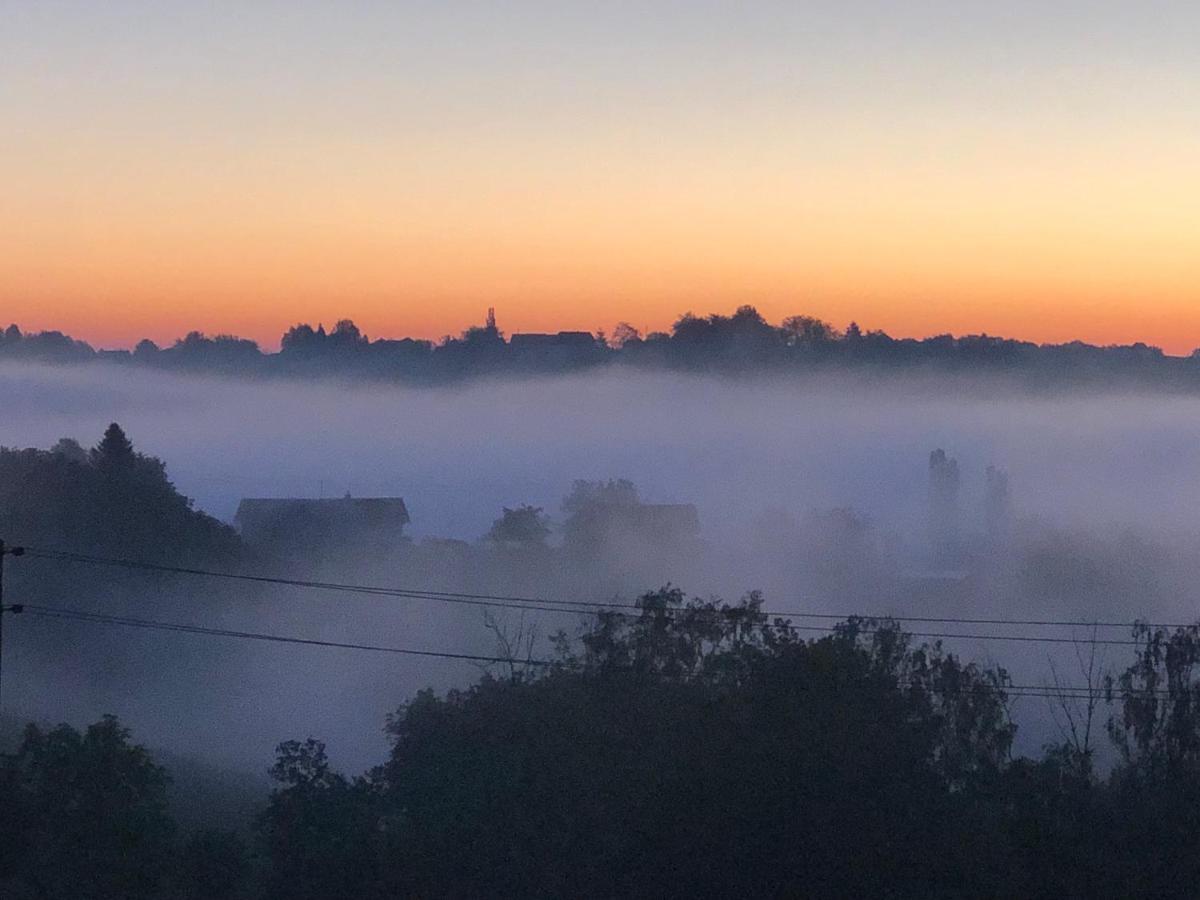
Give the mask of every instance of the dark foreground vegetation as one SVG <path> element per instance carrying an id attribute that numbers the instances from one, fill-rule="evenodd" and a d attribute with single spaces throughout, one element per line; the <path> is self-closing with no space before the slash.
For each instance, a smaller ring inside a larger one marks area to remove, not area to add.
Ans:
<path id="1" fill-rule="evenodd" d="M 1200 629 L 1142 634 L 1137 662 L 1104 690 L 1115 705 L 1106 727 L 1122 761 L 1100 778 L 1082 731 L 1037 759 L 1012 758 L 1011 687 L 1004 671 L 965 664 L 936 646 L 916 646 L 891 623 L 855 620 L 819 640 L 801 640 L 785 623 L 767 621 L 754 597 L 734 608 L 684 601 L 676 590 L 645 595 L 637 615 L 600 614 L 545 667 L 520 659 L 445 697 L 425 692 L 401 707 L 388 724 L 394 748 L 381 766 L 354 778 L 331 770 L 319 740 L 284 742 L 271 772 L 278 785 L 248 833 L 177 829 L 166 812 L 167 774 L 110 718 L 78 731 L 29 727 L 18 749 L 0 763 L 0 803 L 6 828 L 0 852 L 0 891 L 6 898 L 262 897 L 266 898 L 743 896 L 1068 897 L 1192 897 L 1200 880 L 1200 689 L 1191 676 L 1200 658 Z"/>
<path id="2" fill-rule="evenodd" d="M 769 324 L 753 306 L 742 306 L 731 315 L 682 315 L 668 332 L 643 333 L 623 322 L 611 334 L 583 332 L 503 335 L 490 314 L 488 322 L 437 342 L 421 339 L 370 339 L 350 320 L 339 321 L 331 330 L 300 323 L 282 336 L 280 352 L 264 352 L 254 341 L 229 335 L 210 336 L 195 331 L 163 348 L 146 339 L 131 350 L 101 350 L 56 331 L 25 334 L 15 324 L 0 333 L 0 359 L 66 363 L 101 361 L 166 370 L 246 376 L 329 376 L 377 379 L 422 384 L 507 374 L 574 372 L 612 366 L 737 374 L 859 370 L 867 372 L 922 371 L 1009 375 L 1025 386 L 1115 384 L 1192 390 L 1200 385 L 1200 357 L 1168 357 L 1158 348 L 1140 343 L 1100 347 L 1077 341 L 1053 345 L 982 335 L 938 335 L 921 339 L 895 338 L 880 330 L 863 330 L 854 322 L 843 331 L 819 319 L 803 315 L 787 317 L 778 325 Z"/>

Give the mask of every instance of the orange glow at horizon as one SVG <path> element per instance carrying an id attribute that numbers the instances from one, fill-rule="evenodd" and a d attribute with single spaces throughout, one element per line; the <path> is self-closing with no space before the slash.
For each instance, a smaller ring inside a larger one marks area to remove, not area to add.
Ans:
<path id="1" fill-rule="evenodd" d="M 682 313 L 726 312 L 750 302 L 772 322 L 798 312 L 902 336 L 983 333 L 1045 342 L 1150 343 L 1184 354 L 1200 344 L 1200 256 L 1194 252 L 1188 212 L 1170 194 L 1179 184 L 1145 183 L 1091 198 L 1086 184 L 1025 178 L 1009 195 L 992 185 L 958 185 L 945 177 L 859 183 L 854 191 L 805 182 L 775 186 L 744 181 L 699 193 L 691 177 L 656 187 L 629 174 L 622 190 L 606 194 L 605 185 L 563 186 L 536 205 L 524 198 L 534 186 L 520 178 L 480 202 L 435 183 L 421 192 L 386 184 L 300 189 L 301 181 L 259 186 L 252 203 L 214 184 L 165 203 L 159 195 L 87 198 L 87 185 L 75 185 L 76 198 L 46 214 L 46 196 L 69 194 L 70 186 L 29 188 L 16 218 L 0 218 L 0 317 L 29 330 L 58 329 L 101 346 L 129 346 L 145 336 L 164 344 L 191 330 L 247 336 L 272 349 L 291 324 L 353 318 L 370 336 L 439 338 L 480 322 L 487 306 L 497 306 L 503 330 L 608 329 L 619 321 L 663 331 Z"/>
<path id="2" fill-rule="evenodd" d="M 865 330 L 880 329 L 895 337 L 925 337 L 938 334 L 982 334 L 1045 343 L 1061 343 L 1076 340 L 1101 345 L 1141 341 L 1183 356 L 1200 346 L 1200 312 L 1187 304 L 1144 313 L 1131 322 L 1123 302 L 1068 302 L 1054 296 L 1026 311 L 1006 302 L 967 308 L 950 297 L 940 302 L 925 295 L 907 303 L 863 297 L 812 299 L 803 291 L 782 291 L 771 295 L 748 289 L 729 297 L 699 291 L 685 296 L 666 295 L 645 299 L 576 296 L 570 308 L 557 302 L 564 294 L 543 299 L 497 291 L 480 295 L 427 297 L 409 302 L 396 298 L 330 300 L 324 297 L 298 302 L 290 294 L 273 303 L 238 300 L 208 304 L 202 315 L 190 301 L 164 311 L 153 299 L 142 305 L 103 298 L 97 302 L 29 302 L 30 315 L 13 315 L 10 303 L 0 326 L 14 322 L 27 332 L 57 329 L 100 348 L 130 348 L 144 337 L 166 346 L 193 329 L 210 335 L 227 334 L 253 339 L 266 350 L 277 349 L 282 333 L 297 323 L 331 326 L 342 317 L 354 320 L 372 339 L 410 337 L 436 340 L 482 323 L 487 307 L 495 307 L 504 333 L 569 330 L 610 331 L 620 321 L 644 331 L 668 331 L 680 314 L 730 313 L 743 302 L 754 306 L 773 324 L 792 314 L 816 315 L 843 329 L 852 320 Z"/>
<path id="3" fill-rule="evenodd" d="M 562 15 L 548 32 L 545 16 L 487 24 L 472 33 L 479 71 L 461 65 L 461 17 L 382 6 L 374 13 L 389 29 L 313 6 L 292 19 L 246 10 L 263 28 L 183 8 L 149 17 L 145 34 L 106 23 L 143 55 L 92 38 L 87 20 L 31 11 L 30 37 L 9 46 L 11 97 L 0 154 L 0 324 L 60 330 L 100 346 L 129 346 L 145 336 L 164 344 L 192 330 L 247 336 L 272 349 L 291 324 L 352 318 L 372 337 L 457 335 L 495 305 L 504 331 L 612 328 L 618 321 L 661 331 L 687 310 L 702 315 L 753 303 L 771 322 L 799 312 L 903 336 L 982 333 L 1046 342 L 1151 343 L 1180 354 L 1200 345 L 1200 94 L 1189 43 L 1170 69 L 1158 40 L 1153 61 L 1128 66 L 1088 44 L 1067 57 L 1038 20 L 999 18 L 1016 35 L 993 46 L 986 27 L 924 55 L 911 42 L 933 34 L 912 9 L 896 15 L 897 40 L 874 53 L 857 27 L 829 46 L 810 36 L 809 17 L 756 19 L 710 11 L 722 28 L 702 28 L 703 17 L 664 17 L 645 45 L 601 41 L 607 8 Z M 337 66 L 315 65 L 309 46 L 339 53 Z M 216 31 L 195 45 L 183 15 Z M 621 19 L 612 34 L 645 37 Z M 930 26 L 952 26 L 932 7 Z M 747 27 L 743 46 L 724 38 Z"/>

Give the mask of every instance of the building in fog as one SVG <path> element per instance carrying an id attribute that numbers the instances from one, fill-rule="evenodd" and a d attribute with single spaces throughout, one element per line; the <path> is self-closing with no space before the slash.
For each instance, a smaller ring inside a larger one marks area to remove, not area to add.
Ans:
<path id="1" fill-rule="evenodd" d="M 986 471 L 986 481 L 984 503 L 984 523 L 988 538 L 994 542 L 1003 541 L 1009 536 L 1011 528 L 1012 510 L 1008 473 L 1004 470 L 989 465 Z"/>
<path id="2" fill-rule="evenodd" d="M 242 499 L 235 515 L 235 523 L 246 543 L 292 554 L 320 549 L 341 548 L 369 551 L 387 549 L 405 540 L 403 529 L 411 521 L 403 498 L 354 498 L 348 495 L 337 499 L 265 498 Z"/>
<path id="3" fill-rule="evenodd" d="M 957 563 L 961 546 L 959 514 L 959 499 L 960 477 L 957 461 L 940 448 L 930 452 L 929 463 L 928 515 L 929 538 L 933 561 L 939 565 L 952 565 Z"/>
<path id="4" fill-rule="evenodd" d="M 694 504 L 649 504 L 637 503 L 598 503 L 576 514 L 567 524 L 566 535 L 567 544 L 578 549 L 595 550 L 617 546 L 661 551 L 681 548 L 698 539 L 700 528 L 698 512 Z"/>
<path id="5" fill-rule="evenodd" d="M 555 333 L 515 333 L 510 337 L 510 346 L 515 350 L 520 351 L 559 348 L 591 349 L 595 344 L 595 338 L 590 332 L 572 331 L 563 331 Z"/>
<path id="6" fill-rule="evenodd" d="M 520 367 L 544 369 L 568 368 L 593 361 L 602 351 L 593 334 L 579 331 L 564 331 L 556 333 L 514 333 L 509 340 L 509 351 L 514 362 Z"/>

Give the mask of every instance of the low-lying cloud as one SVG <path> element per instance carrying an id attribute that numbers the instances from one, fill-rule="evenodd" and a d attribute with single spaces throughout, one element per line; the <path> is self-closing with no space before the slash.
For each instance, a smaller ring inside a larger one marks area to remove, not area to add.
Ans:
<path id="1" fill-rule="evenodd" d="M 706 552 L 651 571 L 693 593 L 734 599 L 747 589 L 764 588 L 769 609 L 849 611 L 951 615 L 1190 618 L 1199 568 L 1191 560 L 1200 532 L 1200 398 L 1146 394 L 1055 393 L 1035 396 L 991 389 L 969 380 L 886 378 L 731 379 L 609 370 L 572 377 L 492 381 L 434 388 L 307 382 L 198 379 L 102 366 L 4 366 L 0 445 L 48 447 L 65 435 L 93 444 L 110 421 L 119 421 L 140 450 L 162 457 L 175 484 L 203 509 L 229 522 L 241 497 L 403 496 L 412 515 L 411 534 L 477 540 L 504 508 L 530 502 L 560 520 L 559 504 L 575 479 L 629 478 L 648 502 L 696 503 Z M 304 666 L 290 648 L 238 647 L 181 651 L 186 669 L 133 669 L 122 689 L 64 690 L 47 660 L 6 659 L 5 695 L 22 712 L 84 717 L 104 703 L 147 731 L 142 738 L 186 749 L 217 728 L 262 766 L 275 740 L 311 733 L 326 737 L 351 765 L 380 758 L 382 715 L 425 684 L 465 683 L 477 673 L 459 664 L 377 658 L 340 651 L 303 651 Z M 927 550 L 928 454 L 942 447 L 959 462 L 964 536 L 983 534 L 984 471 L 989 464 L 1008 470 L 1015 521 L 1014 549 L 982 588 L 935 597 L 919 581 L 930 569 Z M 421 605 L 383 609 L 376 603 L 308 597 L 245 612 L 223 610 L 226 625 L 445 649 L 489 650 L 491 640 L 476 611 Z M 871 522 L 873 564 L 910 577 L 908 589 L 883 592 L 876 608 L 834 578 L 821 596 L 803 570 L 813 555 L 861 552 L 845 546 L 794 552 L 789 531 L 834 508 L 851 508 Z M 1011 665 L 1026 681 L 1044 676 L 1047 647 L 963 640 L 963 653 Z M 124 651 L 146 655 L 193 640 L 148 632 L 122 638 Z M 391 576 L 364 565 L 355 577 L 369 584 Z M 22 690 L 14 664 L 30 677 Z M 622 591 L 658 587 L 621 583 Z"/>

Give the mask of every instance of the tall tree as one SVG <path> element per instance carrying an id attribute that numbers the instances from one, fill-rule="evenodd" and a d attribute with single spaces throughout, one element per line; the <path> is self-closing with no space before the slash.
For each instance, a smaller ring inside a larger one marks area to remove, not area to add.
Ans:
<path id="1" fill-rule="evenodd" d="M 108 474 L 126 473 L 134 468 L 136 457 L 132 444 L 119 424 L 113 422 L 107 428 L 101 441 L 93 450 L 91 455 L 93 463 L 100 470 Z"/>

